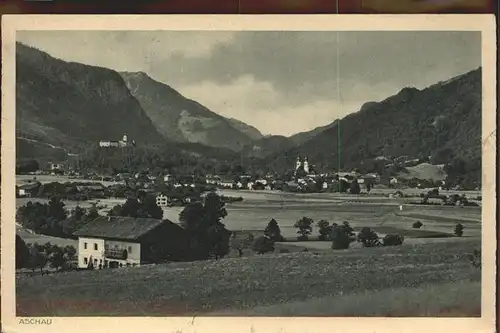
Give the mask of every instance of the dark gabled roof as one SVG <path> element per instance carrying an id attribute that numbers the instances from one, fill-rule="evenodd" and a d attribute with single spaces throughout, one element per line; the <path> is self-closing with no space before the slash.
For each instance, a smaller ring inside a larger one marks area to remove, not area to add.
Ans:
<path id="1" fill-rule="evenodd" d="M 35 183 L 31 183 L 23 184 L 17 187 L 20 189 L 29 190 L 38 188 L 40 185 L 41 187 L 41 183 L 37 182 Z"/>
<path id="2" fill-rule="evenodd" d="M 147 233 L 165 223 L 170 223 L 176 226 L 174 223 L 168 220 L 164 220 L 149 218 L 117 217 L 119 216 L 110 217 L 102 216 L 86 224 L 81 228 L 74 232 L 73 235 L 83 237 L 107 238 L 129 240 L 136 240 Z"/>

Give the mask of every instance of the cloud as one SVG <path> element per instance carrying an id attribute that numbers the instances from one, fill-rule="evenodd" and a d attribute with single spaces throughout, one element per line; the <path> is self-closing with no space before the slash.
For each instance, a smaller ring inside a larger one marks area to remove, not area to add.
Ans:
<path id="1" fill-rule="evenodd" d="M 222 32 L 215 34 L 208 32 L 170 32 L 166 33 L 161 31 L 18 31 L 17 40 L 28 45 L 36 47 L 58 58 L 92 65 L 105 67 L 121 71 L 151 71 L 150 64 L 154 59 L 167 59 L 178 56 L 198 57 L 203 58 L 208 56 L 217 44 L 231 42 L 236 33 L 230 32 Z"/>
<path id="2" fill-rule="evenodd" d="M 360 84 L 353 85 L 348 87 L 359 94 L 359 98 L 355 100 L 336 101 L 336 95 L 333 91 L 329 99 L 318 95 L 307 102 L 291 103 L 284 94 L 277 91 L 271 83 L 263 81 L 257 81 L 253 76 L 245 75 L 228 84 L 220 84 L 210 81 L 205 81 L 197 84 L 182 86 L 177 90 L 185 96 L 195 100 L 224 116 L 238 119 L 259 129 L 265 134 L 290 135 L 330 123 L 336 119 L 341 118 L 353 112 L 359 111 L 361 105 L 368 101 L 378 100 L 374 91 L 386 91 L 392 93 L 398 92 L 385 85 L 371 86 Z"/>
<path id="3" fill-rule="evenodd" d="M 266 133 L 287 134 L 308 130 L 328 123 L 336 118 L 358 110 L 364 102 L 383 100 L 405 87 L 422 88 L 477 68 L 481 65 L 481 37 L 478 31 L 347 31 L 343 32 L 327 31 L 306 32 L 294 31 L 248 31 L 240 32 L 194 31 L 32 31 L 18 33 L 18 40 L 39 48 L 61 59 L 106 67 L 120 71 L 143 71 L 155 79 L 169 85 L 218 113 L 247 122 Z"/>

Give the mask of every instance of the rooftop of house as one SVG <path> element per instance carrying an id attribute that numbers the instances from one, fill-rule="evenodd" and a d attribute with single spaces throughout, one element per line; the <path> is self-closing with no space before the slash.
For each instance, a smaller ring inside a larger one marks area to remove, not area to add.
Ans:
<path id="1" fill-rule="evenodd" d="M 110 238 L 128 240 L 135 240 L 155 229 L 164 223 L 170 223 L 174 225 L 174 223 L 168 220 L 164 220 L 149 218 L 117 217 L 113 217 L 101 216 L 86 224 L 81 228 L 74 232 L 73 235 L 83 237 Z"/>
<path id="2" fill-rule="evenodd" d="M 22 184 L 18 186 L 17 185 L 18 189 L 29 190 L 38 188 L 42 184 L 38 182 L 33 182 L 35 183 L 30 183 Z"/>
<path id="3" fill-rule="evenodd" d="M 84 184 L 80 184 L 82 185 L 78 185 L 77 188 L 78 190 L 82 190 L 86 189 L 91 190 L 103 190 L 106 188 L 101 184 L 92 184 L 88 185 Z"/>

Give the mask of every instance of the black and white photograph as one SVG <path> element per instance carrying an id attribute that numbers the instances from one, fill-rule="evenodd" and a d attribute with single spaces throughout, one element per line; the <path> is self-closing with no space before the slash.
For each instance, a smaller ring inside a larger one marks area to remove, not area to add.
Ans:
<path id="1" fill-rule="evenodd" d="M 401 19 L 371 18 L 388 24 L 382 29 L 340 24 L 321 29 L 302 28 L 290 17 L 281 30 L 276 23 L 252 27 L 248 18 L 244 29 L 224 22 L 224 17 L 212 18 L 210 26 L 192 20 L 189 27 L 168 28 L 165 20 L 155 29 L 147 17 L 100 19 L 81 26 L 47 16 L 3 27 L 4 69 L 2 127 L 2 263 L 9 250 L 10 272 L 2 265 L 2 280 L 11 273 L 13 325 L 32 323 L 44 326 L 61 317 L 233 317 L 347 317 L 452 318 L 491 319 L 494 307 L 495 193 L 496 124 L 494 20 L 488 15 L 465 15 L 448 21 L 430 20 L 410 20 L 405 28 Z"/>

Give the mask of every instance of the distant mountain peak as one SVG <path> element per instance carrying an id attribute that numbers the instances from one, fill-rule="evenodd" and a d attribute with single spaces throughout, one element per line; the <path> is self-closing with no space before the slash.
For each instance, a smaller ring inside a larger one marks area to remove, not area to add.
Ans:
<path id="1" fill-rule="evenodd" d="M 260 131 L 236 119 L 229 119 L 214 112 L 197 102 L 186 97 L 168 85 L 152 78 L 144 72 L 122 72 L 121 75 L 131 93 L 139 102 L 141 106 L 153 123 L 156 128 L 165 138 L 180 142 L 202 143 L 211 146 L 238 150 L 250 142 L 261 137 Z"/>

